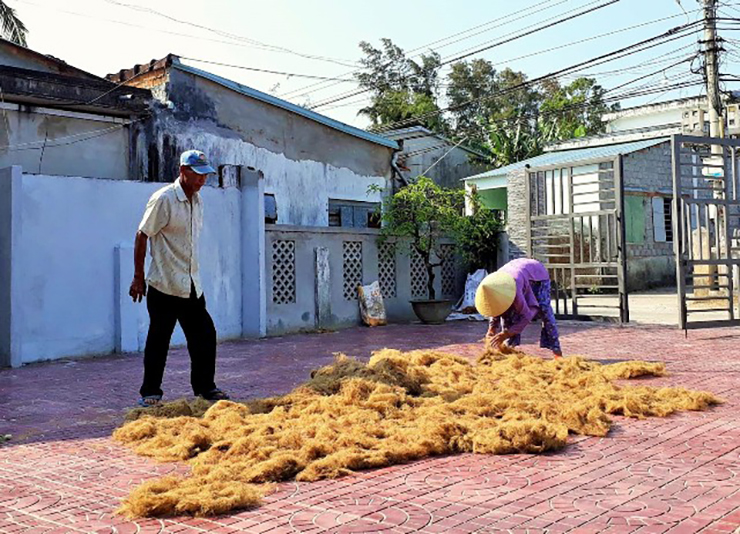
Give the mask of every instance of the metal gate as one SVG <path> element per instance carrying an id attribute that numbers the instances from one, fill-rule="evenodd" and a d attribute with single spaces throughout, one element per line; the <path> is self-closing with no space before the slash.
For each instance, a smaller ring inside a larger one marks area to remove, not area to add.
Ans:
<path id="1" fill-rule="evenodd" d="M 542 262 L 550 272 L 553 289 L 553 305 L 556 316 L 568 319 L 603 319 L 624 322 L 629 321 L 629 311 L 626 278 L 625 231 L 623 215 L 624 206 L 621 161 L 620 157 L 579 162 L 571 166 L 555 166 L 529 169 L 525 180 L 529 207 L 527 242 L 529 256 Z"/>
<path id="2" fill-rule="evenodd" d="M 740 181 L 739 172 L 740 140 L 684 136 L 674 136 L 672 140 L 673 163 L 674 213 L 673 220 L 679 306 L 679 326 L 684 329 L 717 326 L 740 326 L 736 309 L 738 297 L 738 272 L 740 268 Z"/>

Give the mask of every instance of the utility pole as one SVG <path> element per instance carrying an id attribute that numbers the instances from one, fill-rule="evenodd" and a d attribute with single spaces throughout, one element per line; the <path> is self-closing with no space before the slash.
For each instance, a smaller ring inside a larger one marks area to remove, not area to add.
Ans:
<path id="1" fill-rule="evenodd" d="M 707 91 L 710 132 L 710 137 L 724 137 L 724 125 L 722 119 L 722 104 L 720 96 L 718 54 L 719 47 L 716 32 L 716 22 L 717 4 L 716 0 L 703 0 L 704 12 L 704 48 L 706 91 Z"/>

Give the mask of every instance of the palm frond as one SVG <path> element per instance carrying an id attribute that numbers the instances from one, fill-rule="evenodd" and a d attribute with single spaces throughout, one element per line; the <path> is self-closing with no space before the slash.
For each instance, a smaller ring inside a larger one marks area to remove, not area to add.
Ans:
<path id="1" fill-rule="evenodd" d="M 26 35 L 28 31 L 23 22 L 17 17 L 15 10 L 8 5 L 2 0 L 0 0 L 0 28 L 2 33 L 2 37 L 22 46 L 27 46 Z"/>

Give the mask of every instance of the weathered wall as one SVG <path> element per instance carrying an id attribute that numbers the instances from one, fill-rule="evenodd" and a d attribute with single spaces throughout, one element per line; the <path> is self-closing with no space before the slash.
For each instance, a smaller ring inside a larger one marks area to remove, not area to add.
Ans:
<path id="1" fill-rule="evenodd" d="M 433 136 L 424 136 L 416 138 L 404 139 L 403 144 L 403 151 L 400 156 L 404 162 L 404 166 L 410 170 L 403 174 L 408 179 L 414 179 L 426 171 L 426 175 L 442 186 L 450 188 L 463 188 L 463 179 L 486 171 L 490 167 L 480 164 L 472 163 L 470 158 L 472 154 L 461 148 L 452 148 L 454 145 Z M 426 152 L 406 157 L 402 155 L 422 150 Z M 435 166 L 427 171 L 433 165 Z"/>
<path id="2" fill-rule="evenodd" d="M 12 261 L 18 265 L 21 278 L 16 282 L 23 299 L 14 303 L 21 307 L 21 351 L 23 363 L 69 356 L 112 352 L 116 346 L 116 274 L 113 249 L 122 243 L 131 245 L 148 197 L 163 185 L 119 181 L 51 176 L 23 175 L 20 203 L 22 244 L 14 249 Z M 202 238 L 201 269 L 208 306 L 221 339 L 240 337 L 242 332 L 241 228 L 240 190 L 205 188 L 202 193 L 205 203 L 205 218 Z M 136 307 L 139 333 L 139 348 L 143 345 L 148 325 L 145 304 L 134 304 L 129 301 L 127 305 Z M 179 329 L 172 342 L 180 345 L 185 340 Z M 121 280 L 124 287 L 131 281 Z"/>
<path id="3" fill-rule="evenodd" d="M 624 186 L 626 192 L 660 193 L 666 195 L 671 195 L 673 190 L 672 181 L 672 171 L 671 146 L 670 141 L 662 144 L 625 155 L 623 157 Z"/>
<path id="4" fill-rule="evenodd" d="M 57 175 L 97 177 L 109 179 L 126 179 L 128 175 L 129 132 L 122 119 L 98 117 L 87 114 L 50 110 L 29 106 L 0 103 L 0 168 L 15 165 L 21 165 L 26 172 Z"/>
<path id="5" fill-rule="evenodd" d="M 413 298 L 424 298 L 412 295 L 412 285 L 419 282 L 417 269 L 411 268 L 411 258 L 403 247 L 397 247 L 395 257 L 395 268 L 389 273 L 388 266 L 379 267 L 378 231 L 373 229 L 319 228 L 276 226 L 266 230 L 267 326 L 268 335 L 277 335 L 290 332 L 314 330 L 318 328 L 338 328 L 360 324 L 359 306 L 353 290 L 351 299 L 345 298 L 345 276 L 346 260 L 344 242 L 361 243 L 362 266 L 362 284 L 369 284 L 379 279 L 381 270 L 394 280 L 395 296 L 384 295 L 384 302 L 389 321 L 403 322 L 415 319 L 410 303 Z M 461 293 L 464 276 L 460 282 L 458 270 L 453 273 L 454 280 L 444 283 L 442 270 L 437 267 L 435 279 L 437 297 L 457 299 Z M 328 273 L 322 267 L 317 270 L 316 248 L 328 249 Z M 285 288 L 285 284 L 277 281 L 287 279 L 288 286 L 292 283 L 294 299 L 281 299 L 276 290 L 278 286 Z M 317 320 L 317 300 L 322 303 L 321 310 L 326 322 Z M 317 278 L 329 281 L 321 289 L 317 289 Z M 449 294 L 444 294 L 442 286 L 453 287 Z M 295 263 L 290 265 L 291 258 Z"/>
<path id="6" fill-rule="evenodd" d="M 658 242 L 655 238 L 655 224 L 651 201 L 652 197 L 662 197 L 670 201 L 672 197 L 672 163 L 670 141 L 662 144 L 623 156 L 623 166 L 626 197 L 633 197 L 632 202 L 642 203 L 642 210 L 626 210 L 625 217 L 641 217 L 644 234 L 641 243 L 628 243 L 628 288 L 632 291 L 655 287 L 676 285 L 673 242 Z"/>
<path id="7" fill-rule="evenodd" d="M 133 177 L 150 181 L 168 180 L 177 173 L 178 157 L 183 150 L 197 148 L 207 153 L 215 165 L 231 164 L 260 169 L 265 175 L 265 193 L 275 194 L 278 210 L 278 223 L 309 226 L 328 226 L 328 199 L 379 202 L 379 193 L 367 194 L 370 185 L 385 186 L 390 175 L 391 149 L 354 137 L 290 112 L 248 97 L 198 76 L 172 69 L 168 84 L 168 97 L 174 104 L 174 109 L 161 109 L 154 124 L 143 125 L 139 130 L 133 152 Z"/>

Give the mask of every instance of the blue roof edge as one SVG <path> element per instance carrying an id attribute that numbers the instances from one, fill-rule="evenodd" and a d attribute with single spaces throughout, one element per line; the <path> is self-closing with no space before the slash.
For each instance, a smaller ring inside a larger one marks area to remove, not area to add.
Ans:
<path id="1" fill-rule="evenodd" d="M 199 76 L 247 96 L 294 113 L 334 129 L 361 139 L 393 149 L 398 150 L 399 146 L 397 142 L 387 138 L 346 124 L 265 93 L 239 83 L 191 66 L 176 62 L 171 65 L 175 68 Z"/>
<path id="2" fill-rule="evenodd" d="M 496 177 L 506 175 L 525 166 L 529 162 L 538 159 L 551 158 L 559 154 L 564 154 L 577 155 L 588 151 L 594 152 L 600 149 L 605 151 L 610 147 L 617 150 L 613 151 L 612 155 L 627 154 L 655 146 L 671 140 L 667 137 L 660 137 L 652 139 L 605 144 L 593 147 L 588 147 L 558 151 L 548 152 L 495 169 L 461 179 L 461 181 Z M 576 163 L 584 159 L 577 157 L 569 161 Z"/>

